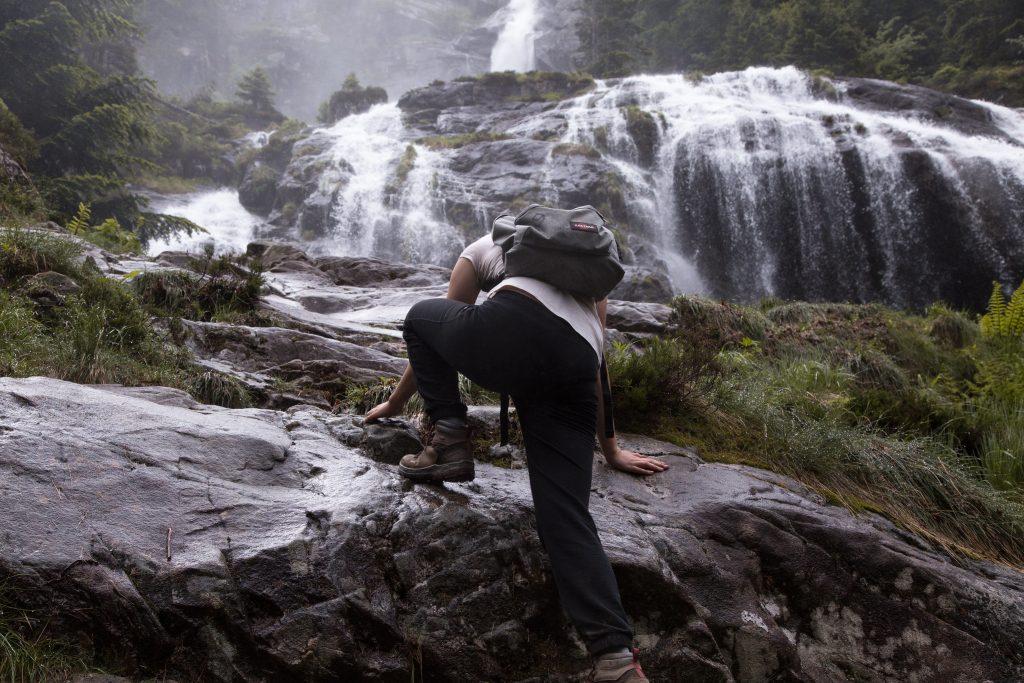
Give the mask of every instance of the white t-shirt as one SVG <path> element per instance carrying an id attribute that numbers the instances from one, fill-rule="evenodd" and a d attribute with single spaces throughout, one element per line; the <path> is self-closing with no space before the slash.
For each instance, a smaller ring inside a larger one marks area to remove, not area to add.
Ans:
<path id="1" fill-rule="evenodd" d="M 599 360 L 602 356 L 604 335 L 594 299 L 576 297 L 540 280 L 524 277 L 511 277 L 502 279 L 504 272 L 504 261 L 501 249 L 493 243 L 490 234 L 486 234 L 465 248 L 460 257 L 468 260 L 474 267 L 481 290 L 490 292 L 490 297 L 502 289 L 510 287 L 527 292 L 550 311 L 570 324 L 574 330 L 592 346 Z"/>

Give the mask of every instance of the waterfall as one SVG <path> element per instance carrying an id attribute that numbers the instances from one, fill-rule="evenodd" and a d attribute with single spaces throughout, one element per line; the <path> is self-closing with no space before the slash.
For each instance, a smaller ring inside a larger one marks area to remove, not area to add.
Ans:
<path id="1" fill-rule="evenodd" d="M 451 265 L 465 242 L 485 230 L 498 210 L 532 201 L 561 205 L 603 202 L 623 232 L 633 264 L 665 274 L 675 291 L 748 301 L 769 296 L 808 300 L 878 301 L 915 308 L 940 299 L 960 307 L 983 307 L 993 280 L 1016 285 L 1024 276 L 1024 113 L 994 105 L 959 101 L 960 114 L 933 108 L 943 97 L 875 82 L 819 81 L 794 68 L 753 68 L 714 76 L 644 75 L 598 82 L 585 93 L 560 101 L 491 98 L 486 81 L 455 82 L 424 89 L 401 110 L 394 104 L 381 105 L 314 133 L 309 149 L 328 141 L 324 155 L 305 158 L 298 167 L 315 170 L 319 188 L 298 213 L 323 210 L 325 229 L 311 251 Z M 884 107 L 870 98 L 887 94 L 925 105 Z M 481 132 L 481 140 L 458 140 Z"/>
<path id="2" fill-rule="evenodd" d="M 395 103 L 377 105 L 367 113 L 345 117 L 326 132 L 334 141 L 331 153 L 335 167 L 344 164 L 351 168 L 351 174 L 335 197 L 331 211 L 333 232 L 327 243 L 315 246 L 314 250 L 344 255 L 375 256 L 408 262 L 452 263 L 461 249 L 464 240 L 444 218 L 441 203 L 436 190 L 441 176 L 445 173 L 443 156 L 425 146 L 405 141 L 401 113 Z"/>
<path id="3" fill-rule="evenodd" d="M 984 295 L 992 278 L 1008 282 L 1024 277 L 1024 117 L 1011 110 L 987 105 L 1004 137 L 973 135 L 909 115 L 856 108 L 845 101 L 842 83 L 828 97 L 816 92 L 813 80 L 795 68 L 756 68 L 691 80 L 681 76 L 636 76 L 608 85 L 562 105 L 567 122 L 563 141 L 592 145 L 606 152 L 626 185 L 630 223 L 671 256 L 669 268 L 677 289 L 747 300 L 765 296 L 858 301 L 881 300 L 908 306 L 941 298 L 962 303 Z M 628 121 L 645 116 L 658 133 L 655 151 L 641 149 Z M 973 272 L 975 283 L 969 297 L 950 271 Z M 700 285 L 683 283 L 695 269 L 700 273 Z"/>
<path id="4" fill-rule="evenodd" d="M 535 68 L 535 59 L 534 44 L 538 11 L 537 0 L 510 0 L 509 5 L 495 15 L 495 24 L 503 25 L 491 54 L 490 71 L 510 71 L 528 72 Z"/>
<path id="5" fill-rule="evenodd" d="M 180 235 L 170 240 L 152 240 L 147 247 L 147 254 L 154 255 L 170 250 L 198 253 L 208 246 L 212 247 L 216 253 L 244 252 L 247 244 L 253 239 L 256 228 L 263 221 L 245 210 L 239 202 L 237 190 L 221 188 L 216 190 L 169 197 L 162 197 L 154 200 L 150 208 L 154 212 L 183 217 L 203 227 L 208 232 L 195 234 L 191 237 Z"/>

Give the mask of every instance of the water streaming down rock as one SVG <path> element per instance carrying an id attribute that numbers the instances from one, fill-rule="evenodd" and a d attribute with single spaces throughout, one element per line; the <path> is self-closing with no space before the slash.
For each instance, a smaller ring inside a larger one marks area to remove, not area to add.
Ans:
<path id="1" fill-rule="evenodd" d="M 952 127 L 951 112 L 877 112 L 857 106 L 845 81 L 818 85 L 797 69 L 761 69 L 711 76 L 694 83 L 683 76 L 640 76 L 607 85 L 564 105 L 569 111 L 565 140 L 594 145 L 614 157 L 632 196 L 626 199 L 631 221 L 660 237 L 664 246 L 694 263 L 710 295 L 749 300 L 769 295 L 791 298 L 864 301 L 883 300 L 900 306 L 920 306 L 940 298 L 966 307 L 983 305 L 993 279 L 1017 283 L 1024 275 L 1024 150 L 1020 133 L 1024 117 L 1010 110 L 976 103 L 972 112 L 990 123 L 983 136 Z"/>
<path id="2" fill-rule="evenodd" d="M 535 49 L 534 45 L 538 11 L 537 0 L 510 0 L 509 5 L 503 10 L 496 14 L 496 21 L 503 25 L 492 50 L 490 67 L 491 71 L 501 71 L 508 70 L 526 72 L 535 69 Z"/>
<path id="3" fill-rule="evenodd" d="M 641 76 L 589 85 L 564 76 L 494 74 L 480 79 L 438 84 L 407 93 L 398 103 L 350 117 L 297 143 L 292 175 L 314 176 L 316 191 L 293 198 L 300 205 L 295 223 L 305 242 L 319 234 L 313 250 L 450 265 L 465 241 L 483 233 L 499 211 L 533 201 L 564 205 L 593 203 L 617 225 L 628 247 L 626 257 L 640 279 L 668 278 L 675 290 L 740 300 L 771 296 L 817 300 L 884 301 L 906 307 L 923 306 L 938 299 L 971 308 L 983 307 L 993 280 L 1016 284 L 1024 275 L 1024 117 L 1019 112 L 911 87 L 856 79 L 818 81 L 793 68 L 756 68 L 692 80 L 680 75 Z"/>
<path id="4" fill-rule="evenodd" d="M 329 208 L 331 225 L 329 237 L 313 246 L 315 252 L 362 256 L 375 256 L 414 263 L 452 263 L 463 244 L 462 236 L 439 213 L 434 191 L 438 174 L 443 173 L 444 160 L 438 153 L 422 145 L 413 145 L 405 139 L 400 110 L 393 104 L 383 104 L 363 114 L 346 117 L 324 133 L 334 141 L 329 152 L 333 169 L 343 169 L 344 183 L 334 179 L 333 199 Z"/>

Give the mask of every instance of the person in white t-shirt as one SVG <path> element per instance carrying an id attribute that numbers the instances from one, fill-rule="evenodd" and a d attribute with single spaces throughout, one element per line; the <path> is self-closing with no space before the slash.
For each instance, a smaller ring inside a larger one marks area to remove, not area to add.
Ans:
<path id="1" fill-rule="evenodd" d="M 621 604 L 617 583 L 589 512 L 589 503 L 595 435 L 609 466 L 636 475 L 652 475 L 669 467 L 665 462 L 620 448 L 612 430 L 597 427 L 606 425 L 599 372 L 603 355 L 605 302 L 581 299 L 534 278 L 505 277 L 502 250 L 486 235 L 464 249 L 453 270 L 446 298 L 419 302 L 410 309 L 403 328 L 411 363 L 388 400 L 366 413 L 367 422 L 399 414 L 417 389 L 433 427 L 431 441 L 420 454 L 404 456 L 399 468 L 402 475 L 417 481 L 468 481 L 475 475 L 464 405 L 457 389 L 459 372 L 483 387 L 511 395 L 522 428 L 539 535 L 549 556 L 562 603 L 596 660 L 592 681 L 645 681 L 632 645 L 633 634 Z M 480 291 L 490 291 L 490 297 L 476 306 Z"/>

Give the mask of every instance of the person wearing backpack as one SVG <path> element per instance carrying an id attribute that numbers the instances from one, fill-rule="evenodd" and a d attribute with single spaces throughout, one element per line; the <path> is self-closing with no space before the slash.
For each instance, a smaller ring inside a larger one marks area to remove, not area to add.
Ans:
<path id="1" fill-rule="evenodd" d="M 610 416 L 608 393 L 601 379 L 607 294 L 622 276 L 614 240 L 598 211 L 588 206 L 566 211 L 533 205 L 517 216 L 499 215 L 491 232 L 465 248 L 453 270 L 446 298 L 419 302 L 407 313 L 404 329 L 410 364 L 388 400 L 367 412 L 366 422 L 400 414 L 408 399 L 419 390 L 433 433 L 423 452 L 403 457 L 398 470 L 415 481 L 469 481 L 475 472 L 464 405 L 458 391 L 458 372 L 483 387 L 511 395 L 521 424 L 539 535 L 549 557 L 562 604 L 596 661 L 591 682 L 648 681 L 640 668 L 631 629 L 621 603 L 617 583 L 589 512 L 595 434 L 608 465 L 639 476 L 664 471 L 668 463 L 619 448 Z M 490 297 L 477 306 L 480 291 L 490 292 Z"/>

